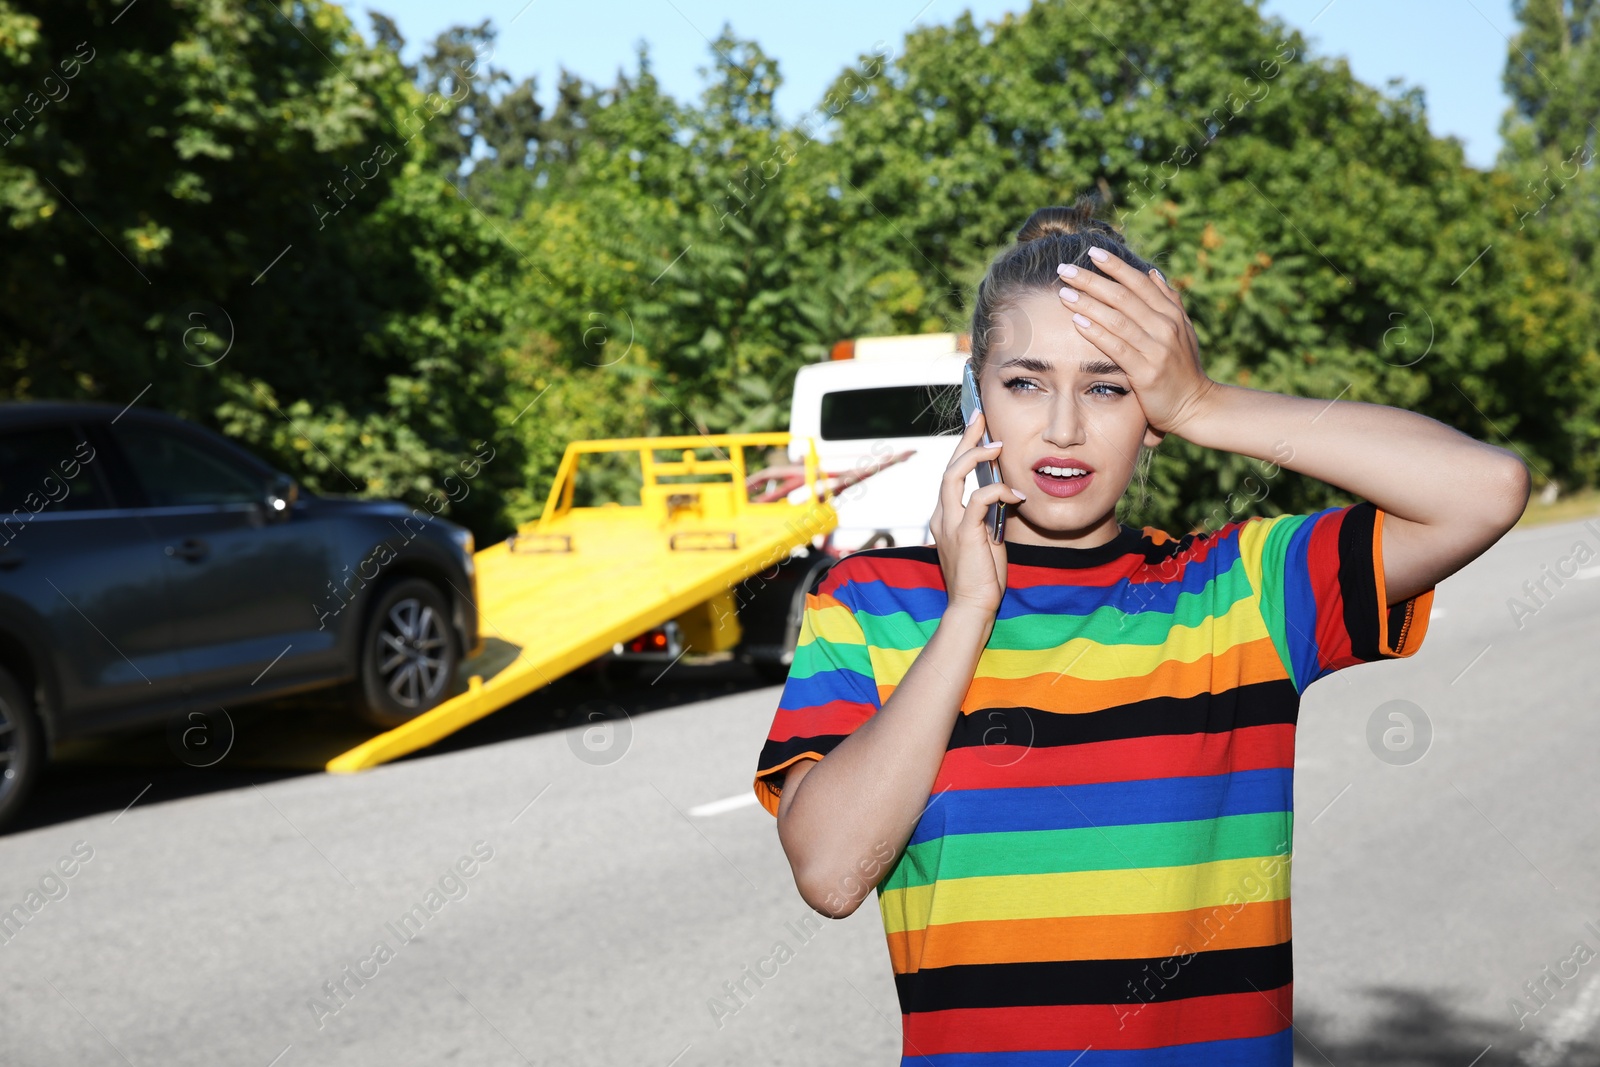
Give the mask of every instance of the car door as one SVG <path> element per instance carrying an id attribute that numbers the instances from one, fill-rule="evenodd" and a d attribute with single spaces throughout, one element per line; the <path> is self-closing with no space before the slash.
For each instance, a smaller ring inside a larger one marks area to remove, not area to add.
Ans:
<path id="1" fill-rule="evenodd" d="M 94 720 L 136 716 L 141 708 L 166 703 L 184 692 L 183 663 L 173 650 L 172 620 L 163 555 L 140 518 L 114 498 L 102 451 L 77 423 L 43 423 L 0 430 L 0 625 L 47 660 L 58 689 L 58 727 L 64 736 Z"/>
<path id="2" fill-rule="evenodd" d="M 316 604 L 328 594 L 330 547 L 322 524 L 308 519 L 304 507 L 290 507 L 286 516 L 269 515 L 266 500 L 274 472 L 225 441 L 176 420 L 128 418 L 109 428 L 145 498 L 143 516 L 162 547 L 173 609 L 173 637 L 186 664 L 195 694 L 260 693 L 281 689 L 327 671 L 336 654 L 333 628 L 319 628 Z"/>

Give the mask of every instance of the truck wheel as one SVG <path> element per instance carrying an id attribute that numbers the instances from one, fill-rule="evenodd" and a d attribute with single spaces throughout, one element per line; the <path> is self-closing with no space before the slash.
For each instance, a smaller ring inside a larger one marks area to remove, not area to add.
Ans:
<path id="1" fill-rule="evenodd" d="M 773 606 L 760 597 L 749 606 L 752 611 L 766 611 L 765 618 L 749 628 L 748 633 L 761 626 L 764 640 L 774 643 L 784 651 L 795 651 L 802 623 L 807 592 L 817 586 L 829 570 L 838 562 L 838 558 L 823 556 L 819 558 L 793 557 L 786 565 L 795 566 L 798 577 L 782 602 L 785 610 L 781 617 L 772 612 Z M 782 685 L 787 683 L 792 666 L 768 654 L 752 657 L 751 663 L 759 678 L 771 685 Z M 741 613 L 741 625 L 746 620 Z"/>
<path id="2" fill-rule="evenodd" d="M 450 623 L 449 603 L 433 584 L 420 578 L 405 578 L 381 589 L 363 631 L 360 648 L 360 672 L 356 695 L 356 711 L 367 723 L 386 728 L 396 727 L 443 702 L 453 691 L 459 656 Z"/>
<path id="3" fill-rule="evenodd" d="M 790 665 L 777 660 L 767 659 L 756 659 L 752 664 L 759 678 L 769 685 L 781 685 L 786 684 L 790 671 Z"/>
<path id="4" fill-rule="evenodd" d="M 30 700 L 9 672 L 0 668 L 0 827 L 4 827 L 13 819 L 41 772 L 44 759 L 41 731 Z"/>

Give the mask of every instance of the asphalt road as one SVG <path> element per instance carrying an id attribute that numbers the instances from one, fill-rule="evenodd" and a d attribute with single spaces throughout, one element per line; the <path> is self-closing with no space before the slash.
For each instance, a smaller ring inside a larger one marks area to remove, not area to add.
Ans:
<path id="1" fill-rule="evenodd" d="M 271 716 L 241 721 L 238 753 L 203 771 L 180 765 L 158 737 L 61 768 L 46 782 L 22 828 L 0 839 L 0 908 L 39 903 L 24 926 L 0 934 L 0 1062 L 9 1065 L 330 1065 L 895 1064 L 900 1022 L 875 900 L 840 922 L 816 916 L 797 895 L 768 814 L 754 804 L 749 781 L 778 693 L 730 667 L 676 667 L 659 683 L 601 692 L 593 679 L 567 679 L 429 752 L 353 777 L 275 770 L 248 742 L 283 731 Z M 1299 730 L 1294 868 L 1297 1064 L 1557 1067 L 1600 1064 L 1600 700 L 1600 521 L 1518 531 L 1440 587 L 1425 646 L 1414 659 L 1342 670 L 1306 691 Z M 1596 557 L 1520 621 L 1507 605 L 1582 540 Z"/>

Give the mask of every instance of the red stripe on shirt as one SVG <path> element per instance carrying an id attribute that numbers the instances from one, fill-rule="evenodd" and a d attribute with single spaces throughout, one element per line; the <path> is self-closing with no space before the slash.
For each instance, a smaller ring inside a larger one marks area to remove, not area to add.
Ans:
<path id="1" fill-rule="evenodd" d="M 969 789 L 1034 787 L 1102 783 L 1191 775 L 1225 774 L 1234 771 L 1292 767 L 1294 754 L 1294 724 L 1284 723 L 1241 728 L 1228 732 L 1129 738 L 1037 749 L 1022 745 L 974 746 L 948 750 L 931 790 L 934 795 L 946 788 Z"/>
<path id="2" fill-rule="evenodd" d="M 1181 1032 L 1187 1043 L 1261 1037 L 1279 1032 L 1292 1024 L 1292 982 L 1275 989 L 1195 997 L 1163 1002 L 1142 1002 L 1132 999 L 1125 1003 L 968 1009 L 902 1014 L 905 1054 L 930 1056 L 944 1053 L 1095 1049 L 1099 1050 L 1155 1048 L 1163 1035 Z"/>

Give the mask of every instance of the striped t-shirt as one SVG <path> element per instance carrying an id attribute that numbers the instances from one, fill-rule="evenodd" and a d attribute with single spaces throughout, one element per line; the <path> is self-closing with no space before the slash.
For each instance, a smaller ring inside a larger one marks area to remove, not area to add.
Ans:
<path id="1" fill-rule="evenodd" d="M 1292 974 L 1290 906 L 1294 733 L 1304 687 L 1343 666 L 1415 654 L 1426 632 L 1434 589 L 1387 608 L 1380 549 L 1383 511 L 1365 502 L 1308 514 L 1249 519 L 1177 538 L 1157 528 L 1121 526 L 1113 541 L 1088 549 L 1006 543 L 1007 586 L 926 806 L 902 854 L 885 847 L 876 888 L 902 1015 L 904 1066 L 1157 1067 L 1200 1063 L 1247 1067 L 1291 1065 Z M 887 701 L 934 631 L 948 601 L 934 545 L 865 550 L 845 557 L 809 589 L 794 661 L 758 763 L 754 792 L 774 816 L 785 769 L 804 757 L 822 758 Z"/>

